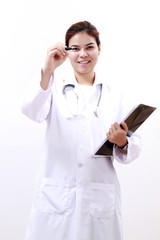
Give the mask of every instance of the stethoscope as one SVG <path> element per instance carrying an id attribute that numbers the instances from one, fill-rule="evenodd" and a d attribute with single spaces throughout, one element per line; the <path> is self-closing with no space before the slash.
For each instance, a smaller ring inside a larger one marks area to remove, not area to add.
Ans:
<path id="1" fill-rule="evenodd" d="M 96 117 L 99 117 L 100 113 L 100 111 L 99 107 L 102 95 L 102 84 L 100 84 L 100 92 L 96 107 L 96 108 L 93 112 Z M 67 94 L 66 93 L 71 90 L 74 91 L 75 87 L 75 85 L 73 84 L 68 84 L 64 86 L 62 91 L 63 95 L 67 98 Z M 74 113 L 70 110 L 71 113 L 73 117 L 77 117 L 81 116 L 78 112 Z M 75 91 L 75 95 L 78 101 L 78 96 Z"/>

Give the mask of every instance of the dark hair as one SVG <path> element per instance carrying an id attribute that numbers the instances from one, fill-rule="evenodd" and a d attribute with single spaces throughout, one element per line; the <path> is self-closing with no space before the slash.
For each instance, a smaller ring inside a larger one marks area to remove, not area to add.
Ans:
<path id="1" fill-rule="evenodd" d="M 71 26 L 67 31 L 65 37 L 65 43 L 68 48 L 69 46 L 69 41 L 71 38 L 71 37 L 80 32 L 86 31 L 85 32 L 88 34 L 94 37 L 95 37 L 97 45 L 99 46 L 100 44 L 99 33 L 94 25 L 93 26 L 90 22 L 86 21 L 80 21 L 82 22 L 78 22 L 72 25 Z"/>

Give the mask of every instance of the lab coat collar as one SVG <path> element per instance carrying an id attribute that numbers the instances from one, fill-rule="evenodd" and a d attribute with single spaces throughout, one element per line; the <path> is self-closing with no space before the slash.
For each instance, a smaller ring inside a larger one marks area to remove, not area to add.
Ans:
<path id="1" fill-rule="evenodd" d="M 64 83 L 64 87 L 68 85 L 72 85 L 77 86 L 78 84 L 77 80 L 76 79 L 73 71 L 65 78 Z M 93 86 L 100 85 L 100 84 L 104 84 L 104 80 L 97 77 L 97 73 L 95 73 L 95 80 Z"/>

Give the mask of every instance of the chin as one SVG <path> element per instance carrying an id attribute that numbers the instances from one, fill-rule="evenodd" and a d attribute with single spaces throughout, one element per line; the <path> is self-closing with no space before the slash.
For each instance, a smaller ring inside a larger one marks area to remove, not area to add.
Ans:
<path id="1" fill-rule="evenodd" d="M 94 71 L 94 68 L 78 68 L 74 70 L 77 72 L 83 74 L 87 74 Z"/>
<path id="2" fill-rule="evenodd" d="M 75 69 L 75 73 L 76 72 L 79 74 L 88 74 L 92 72 L 93 71 L 76 71 Z"/>

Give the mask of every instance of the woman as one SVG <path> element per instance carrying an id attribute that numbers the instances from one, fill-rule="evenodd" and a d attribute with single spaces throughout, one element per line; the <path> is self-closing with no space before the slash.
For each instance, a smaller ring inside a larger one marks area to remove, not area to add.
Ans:
<path id="1" fill-rule="evenodd" d="M 95 73 L 94 68 L 97 62 L 101 49 L 98 30 L 90 23 L 86 21 L 71 25 L 66 34 L 65 43 L 58 43 L 49 48 L 44 66 L 41 71 L 41 78 L 40 83 L 30 90 L 25 99 L 22 109 L 25 114 L 34 121 L 41 122 L 46 120 L 47 126 L 44 155 L 38 177 L 36 192 L 29 225 L 25 240 L 118 240 L 122 240 L 122 234 L 120 200 L 120 192 L 119 185 L 113 163 L 114 159 L 122 163 L 128 163 L 133 160 L 138 156 L 140 149 L 139 139 L 134 133 L 131 138 L 126 137 L 127 131 L 127 125 L 122 121 L 123 130 L 119 124 L 126 114 L 121 94 L 116 90 L 112 91 L 110 87 L 106 84 L 105 79 L 99 78 Z M 106 138 L 106 133 L 109 141 L 114 143 L 113 156 L 95 156 L 94 154 L 98 148 Z M 74 71 L 68 76 L 61 79 L 57 79 L 54 73 L 59 66 L 64 63 L 68 57 Z"/>

